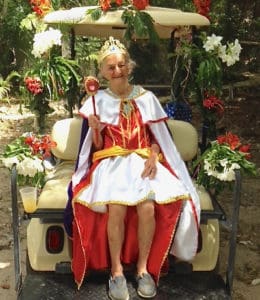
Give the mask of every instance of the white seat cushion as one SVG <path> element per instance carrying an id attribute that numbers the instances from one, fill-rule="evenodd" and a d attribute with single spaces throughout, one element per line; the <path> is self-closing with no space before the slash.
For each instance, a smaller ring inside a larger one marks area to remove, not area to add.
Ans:
<path id="1" fill-rule="evenodd" d="M 54 156 L 60 159 L 65 160 L 76 160 L 78 153 L 82 123 L 82 118 L 70 118 L 66 119 L 60 120 L 54 124 L 51 135 L 53 141 L 57 143 L 56 147 L 52 148 L 52 152 Z"/>
<path id="2" fill-rule="evenodd" d="M 42 190 L 38 200 L 38 209 L 64 209 L 66 206 L 68 200 L 68 196 L 67 192 L 69 183 L 75 167 L 73 162 L 64 162 L 59 165 L 48 175 L 48 179 Z"/>
<path id="3" fill-rule="evenodd" d="M 193 125 L 187 122 L 179 120 L 174 120 L 170 119 L 166 121 L 168 125 L 175 144 L 181 156 L 184 161 L 189 161 L 193 159 L 196 155 L 198 150 L 198 135 L 197 131 Z"/>

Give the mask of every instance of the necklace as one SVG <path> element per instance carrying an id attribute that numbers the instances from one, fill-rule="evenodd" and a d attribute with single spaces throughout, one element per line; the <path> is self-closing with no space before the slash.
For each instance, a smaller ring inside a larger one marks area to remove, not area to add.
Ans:
<path id="1" fill-rule="evenodd" d="M 133 86 L 129 85 L 125 88 L 127 89 L 122 93 L 120 94 L 112 91 L 111 88 L 107 88 L 107 92 L 112 95 L 114 96 L 112 97 L 123 99 L 129 99 L 131 95 L 134 88 Z"/>
<path id="2" fill-rule="evenodd" d="M 123 95 L 125 96 L 120 96 L 117 94 L 111 91 L 111 89 L 109 88 L 106 89 L 106 92 L 112 96 L 117 99 L 125 100 L 129 100 L 134 99 L 140 95 L 141 93 L 141 91 L 140 86 L 136 85 L 131 86 L 130 84 L 131 91 L 130 89 L 128 93 L 129 94 Z"/>

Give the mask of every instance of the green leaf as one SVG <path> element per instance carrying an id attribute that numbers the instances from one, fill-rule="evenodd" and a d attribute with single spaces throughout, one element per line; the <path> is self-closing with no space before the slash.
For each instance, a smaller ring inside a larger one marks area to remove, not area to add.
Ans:
<path id="1" fill-rule="evenodd" d="M 102 12 L 101 8 L 95 8 L 97 9 L 92 9 L 87 11 L 87 15 L 89 14 L 91 16 L 92 20 L 96 21 L 97 20 L 101 17 L 102 13 Z"/>
<path id="2" fill-rule="evenodd" d="M 129 40 L 131 40 L 134 35 L 135 35 L 141 38 L 145 38 L 149 37 L 150 41 L 153 43 L 158 43 L 159 39 L 158 35 L 154 28 L 153 21 L 152 17 L 148 14 L 146 12 L 135 10 L 130 9 L 126 9 L 122 14 L 121 18 L 126 26 L 125 38 Z"/>
<path id="3" fill-rule="evenodd" d="M 140 12 L 141 18 L 147 29 L 146 30 L 150 39 L 150 41 L 154 43 L 158 43 L 160 39 L 159 38 L 158 34 L 155 29 L 154 26 L 154 21 L 152 17 L 147 13 L 143 11 Z"/>

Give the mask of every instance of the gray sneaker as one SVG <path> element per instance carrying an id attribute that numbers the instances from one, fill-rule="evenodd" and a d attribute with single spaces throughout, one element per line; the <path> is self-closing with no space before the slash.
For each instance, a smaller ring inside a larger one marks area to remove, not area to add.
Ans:
<path id="1" fill-rule="evenodd" d="M 156 294 L 156 286 L 154 281 L 150 274 L 146 273 L 145 273 L 141 275 L 143 276 L 137 276 L 137 285 L 138 283 L 137 291 L 138 295 L 144 298 L 153 298 Z"/>
<path id="2" fill-rule="evenodd" d="M 108 294 L 110 299 L 115 300 L 129 300 L 129 295 L 125 277 L 123 276 L 116 276 L 113 280 L 112 276 L 109 281 L 109 289 Z"/>

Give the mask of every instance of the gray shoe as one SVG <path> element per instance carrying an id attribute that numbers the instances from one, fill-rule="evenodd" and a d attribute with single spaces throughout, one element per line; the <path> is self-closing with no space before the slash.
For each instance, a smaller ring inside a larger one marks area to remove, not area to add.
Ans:
<path id="1" fill-rule="evenodd" d="M 156 294 L 156 286 L 154 281 L 150 274 L 146 273 L 145 273 L 136 277 L 138 285 L 137 290 L 138 295 L 144 298 L 153 298 Z"/>
<path id="2" fill-rule="evenodd" d="M 129 295 L 125 277 L 123 276 L 116 276 L 113 280 L 112 276 L 109 281 L 109 289 L 108 294 L 110 299 L 115 300 L 129 300 Z"/>

